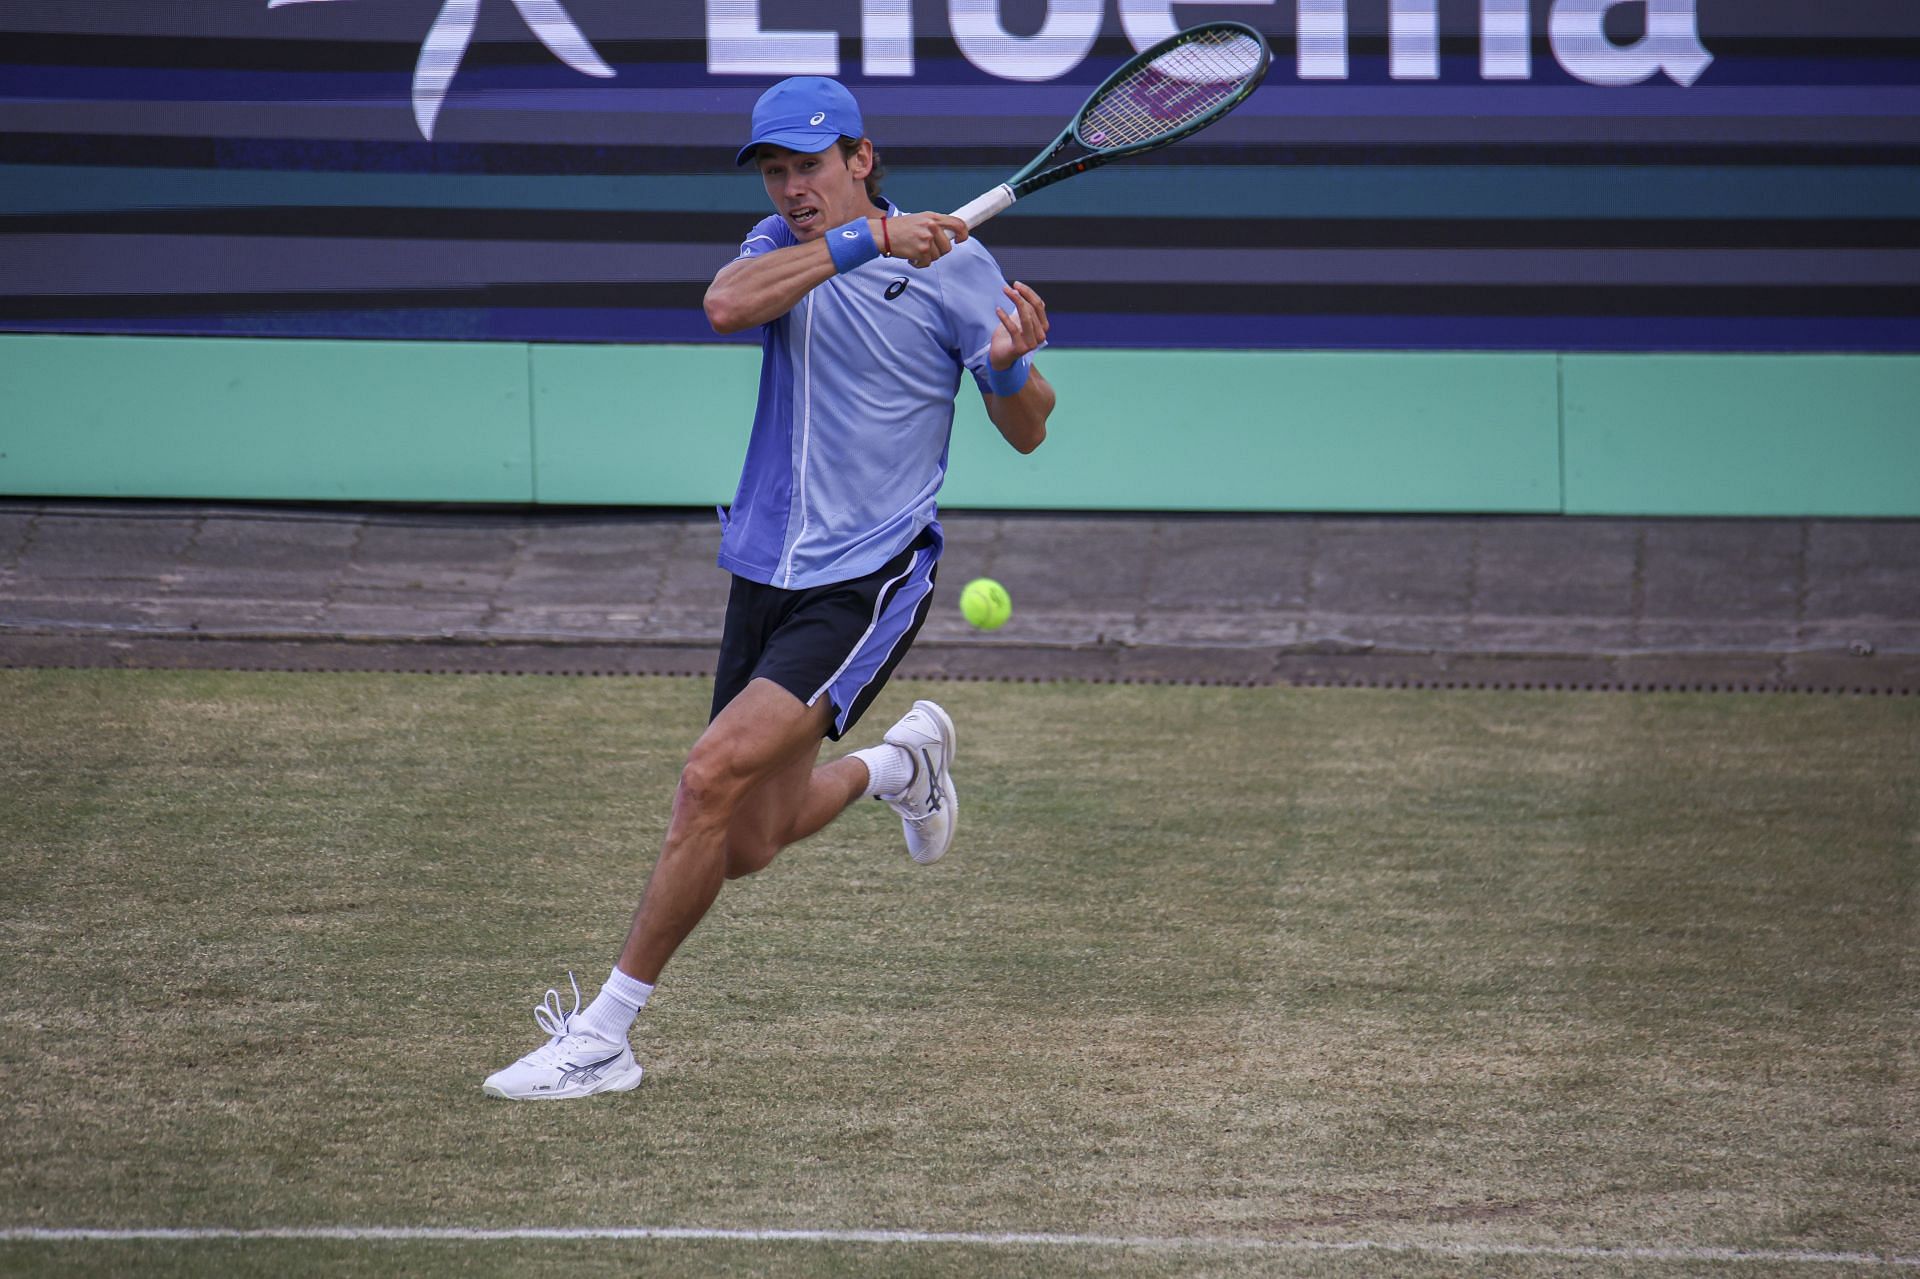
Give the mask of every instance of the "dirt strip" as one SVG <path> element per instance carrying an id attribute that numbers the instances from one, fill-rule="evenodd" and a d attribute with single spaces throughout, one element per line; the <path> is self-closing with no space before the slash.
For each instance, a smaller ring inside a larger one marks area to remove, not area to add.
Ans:
<path id="1" fill-rule="evenodd" d="M 1912 696 L 1920 693 L 1920 656 L 1889 659 L 1833 654 L 1758 655 L 1741 653 L 1574 655 L 1320 653 L 1238 648 L 935 643 L 918 645 L 899 669 L 898 678 L 1024 682 L 1072 681 L 1247 686 L 1273 685 L 1450 689 L 1515 689 L 1641 692 L 1677 691 Z M 0 668 L 45 668 L 622 676 L 647 675 L 710 678 L 714 647 L 694 644 L 461 642 L 440 640 L 250 639 L 0 633 Z"/>

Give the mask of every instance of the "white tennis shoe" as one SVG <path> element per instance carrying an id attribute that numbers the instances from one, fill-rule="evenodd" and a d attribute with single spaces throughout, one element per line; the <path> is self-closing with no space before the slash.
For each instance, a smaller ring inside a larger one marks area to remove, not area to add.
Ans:
<path id="1" fill-rule="evenodd" d="M 916 863 L 929 864 L 943 857 L 951 845 L 957 824 L 957 797 L 950 769 L 957 746 L 957 737 L 951 718 L 936 702 L 920 699 L 885 735 L 883 741 L 907 750 L 914 760 L 914 777 L 905 790 L 893 797 L 881 797 L 901 818 L 908 852 Z"/>
<path id="2" fill-rule="evenodd" d="M 542 1003 L 533 1009 L 537 1024 L 551 1037 L 546 1044 L 490 1076 L 483 1082 L 483 1092 L 492 1096 L 516 1100 L 570 1099 L 605 1092 L 628 1091 L 638 1086 L 644 1073 L 626 1041 L 616 1043 L 573 1023 L 580 1010 L 580 991 L 570 972 L 574 995 L 574 1011 L 563 1014 L 557 990 L 549 989 Z"/>

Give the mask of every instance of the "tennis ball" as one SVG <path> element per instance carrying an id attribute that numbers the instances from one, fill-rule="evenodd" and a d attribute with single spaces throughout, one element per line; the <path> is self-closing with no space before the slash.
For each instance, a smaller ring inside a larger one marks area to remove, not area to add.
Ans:
<path id="1" fill-rule="evenodd" d="M 985 630 L 995 630 L 1005 624 L 1011 615 L 1012 607 L 1010 596 L 999 582 L 986 578 L 978 578 L 966 584 L 960 595 L 960 607 L 967 621 L 976 627 Z"/>

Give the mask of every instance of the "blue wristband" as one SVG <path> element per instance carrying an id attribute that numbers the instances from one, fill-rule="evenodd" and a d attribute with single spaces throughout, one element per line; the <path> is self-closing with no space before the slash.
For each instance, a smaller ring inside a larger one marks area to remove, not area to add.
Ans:
<path id="1" fill-rule="evenodd" d="M 829 232 L 827 236 L 829 251 L 837 272 L 844 273 L 880 256 L 880 251 L 875 241 L 867 218 L 861 217 Z"/>
<path id="2" fill-rule="evenodd" d="M 989 389 L 997 397 L 1007 397 L 1018 393 L 1027 382 L 1031 367 L 1031 356 L 1023 355 L 1007 370 L 1000 370 L 989 367 L 987 379 Z"/>

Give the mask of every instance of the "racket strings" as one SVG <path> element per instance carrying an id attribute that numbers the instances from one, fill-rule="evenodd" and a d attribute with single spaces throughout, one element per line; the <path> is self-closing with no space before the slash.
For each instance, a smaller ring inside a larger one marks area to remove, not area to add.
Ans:
<path id="1" fill-rule="evenodd" d="M 1248 81 L 1259 73 L 1264 61 L 1261 43 L 1242 32 L 1212 29 L 1165 52 L 1126 77 L 1086 108 L 1078 131 L 1085 142 L 1102 149 L 1135 145 L 1182 129 L 1236 99 Z"/>

